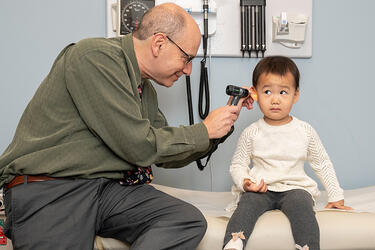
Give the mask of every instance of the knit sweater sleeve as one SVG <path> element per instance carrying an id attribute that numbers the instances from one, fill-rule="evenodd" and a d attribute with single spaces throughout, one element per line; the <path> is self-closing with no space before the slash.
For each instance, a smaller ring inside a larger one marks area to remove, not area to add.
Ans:
<path id="1" fill-rule="evenodd" d="M 237 188 L 244 192 L 243 183 L 244 179 L 249 179 L 255 183 L 255 178 L 252 177 L 251 172 L 250 166 L 251 162 L 253 145 L 253 137 L 257 134 L 257 129 L 251 126 L 243 131 L 238 141 L 236 150 L 233 156 L 232 161 L 230 167 L 230 171 L 233 181 Z"/>
<path id="2" fill-rule="evenodd" d="M 316 131 L 309 125 L 305 123 L 305 127 L 308 137 L 308 160 L 310 165 L 322 183 L 324 187 L 328 194 L 328 202 L 333 202 L 338 201 L 344 199 L 344 194 L 343 190 L 340 186 L 332 163 L 318 135 Z"/>

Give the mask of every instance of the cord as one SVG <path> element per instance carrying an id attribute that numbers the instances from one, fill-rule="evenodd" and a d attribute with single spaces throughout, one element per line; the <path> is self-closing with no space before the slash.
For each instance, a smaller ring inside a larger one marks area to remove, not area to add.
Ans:
<path id="1" fill-rule="evenodd" d="M 199 92 L 198 109 L 200 118 L 203 120 L 208 116 L 210 107 L 210 98 L 209 89 L 208 74 L 206 64 L 206 57 L 204 57 L 201 61 L 200 83 L 199 86 Z M 203 112 L 203 110 L 203 94 L 205 98 L 205 107 Z"/>
<path id="2" fill-rule="evenodd" d="M 208 81 L 211 82 L 211 73 L 212 57 L 211 44 L 211 40 L 212 39 L 208 38 L 208 43 L 209 59 L 209 68 Z M 210 191 L 213 192 L 214 180 L 213 176 L 213 172 L 212 159 L 210 163 L 209 161 L 210 177 Z"/>

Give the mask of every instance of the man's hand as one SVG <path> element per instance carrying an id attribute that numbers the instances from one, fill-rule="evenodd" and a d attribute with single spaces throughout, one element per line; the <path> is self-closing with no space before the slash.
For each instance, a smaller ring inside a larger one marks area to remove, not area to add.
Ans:
<path id="1" fill-rule="evenodd" d="M 344 200 L 338 200 L 340 201 L 333 202 L 329 202 L 325 208 L 330 208 L 328 209 L 333 208 L 347 210 L 353 210 L 353 208 L 344 205 Z"/>
<path id="2" fill-rule="evenodd" d="M 250 110 L 253 107 L 252 104 L 254 101 L 249 94 L 247 97 L 241 98 L 236 106 L 230 106 L 231 101 L 233 98 L 233 96 L 229 98 L 227 105 L 223 107 L 216 109 L 209 113 L 205 120 L 203 122 L 207 129 L 209 135 L 209 139 L 221 138 L 226 135 L 230 130 L 234 123 L 238 118 L 242 107 L 245 107 Z M 250 88 L 246 87 L 242 87 L 249 90 L 250 92 Z"/>
<path id="3" fill-rule="evenodd" d="M 210 112 L 206 118 L 203 122 L 206 127 L 208 132 L 209 138 L 210 139 L 220 138 L 226 135 L 230 130 L 234 123 L 237 119 L 240 112 L 241 106 L 230 106 L 226 105 L 228 106 L 221 107 Z"/>
<path id="4" fill-rule="evenodd" d="M 265 193 L 267 190 L 267 184 L 263 181 L 265 180 L 261 179 L 261 182 L 257 185 L 254 183 L 249 180 L 251 179 L 244 179 L 243 184 L 243 189 L 247 192 L 256 192 Z"/>

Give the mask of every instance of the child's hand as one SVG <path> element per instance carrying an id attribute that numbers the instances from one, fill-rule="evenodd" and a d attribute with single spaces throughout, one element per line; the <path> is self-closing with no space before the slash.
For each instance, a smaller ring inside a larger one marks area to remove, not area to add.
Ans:
<path id="1" fill-rule="evenodd" d="M 243 189 L 247 192 L 256 192 L 265 193 L 267 190 L 267 184 L 263 181 L 265 180 L 261 179 L 261 182 L 257 185 L 254 183 L 249 180 L 251 179 L 244 179 L 243 184 Z"/>
<path id="2" fill-rule="evenodd" d="M 353 210 L 353 208 L 344 205 L 344 200 L 338 200 L 340 201 L 333 202 L 329 202 L 325 208 L 333 208 L 347 210 Z"/>

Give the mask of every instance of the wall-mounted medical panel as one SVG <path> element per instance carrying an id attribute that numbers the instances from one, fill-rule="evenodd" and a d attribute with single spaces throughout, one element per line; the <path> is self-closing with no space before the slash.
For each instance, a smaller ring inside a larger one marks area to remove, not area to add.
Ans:
<path id="1" fill-rule="evenodd" d="M 209 55 L 221 57 L 260 57 L 270 55 L 283 55 L 295 58 L 310 58 L 312 54 L 312 0 L 208 0 L 209 9 L 208 14 L 208 41 Z M 126 11 L 144 13 L 153 1 L 131 0 L 107 0 L 107 36 L 110 37 L 121 35 L 120 30 L 127 30 L 120 26 L 131 25 L 132 21 L 126 20 L 125 22 Z M 200 27 L 203 35 L 203 4 L 204 0 L 154 0 L 155 5 L 167 2 L 173 2 L 181 6 L 192 15 Z M 202 55 L 202 42 L 197 55 Z M 133 25 L 137 25 L 138 19 L 134 18 Z"/>

